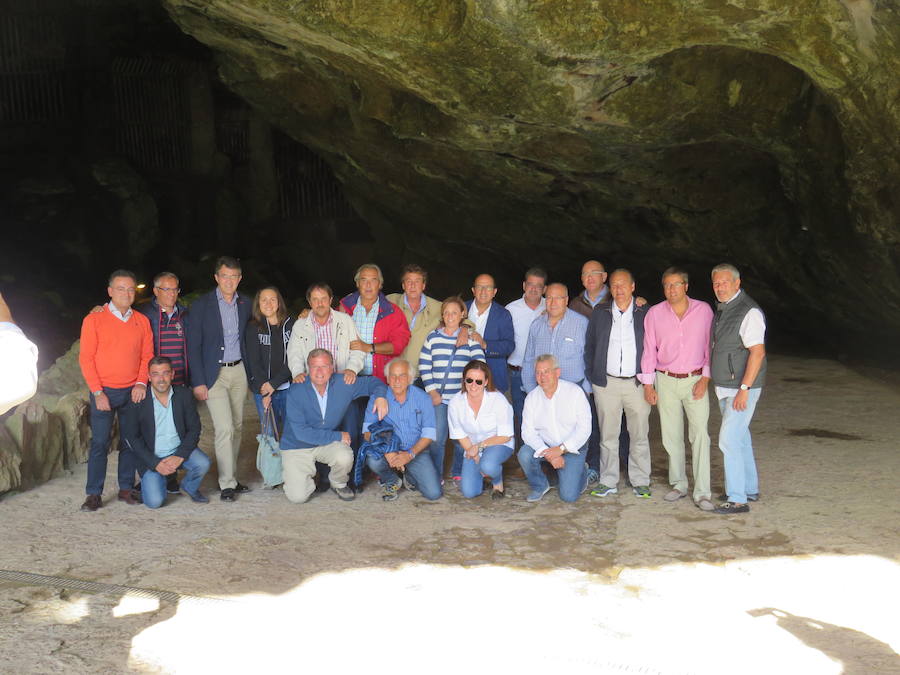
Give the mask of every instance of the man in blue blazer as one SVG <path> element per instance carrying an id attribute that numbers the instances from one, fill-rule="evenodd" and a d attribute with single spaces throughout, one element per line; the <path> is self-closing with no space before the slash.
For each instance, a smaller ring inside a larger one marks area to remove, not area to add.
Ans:
<path id="1" fill-rule="evenodd" d="M 248 390 L 248 381 L 243 360 L 245 356 L 243 336 L 251 311 L 251 301 L 238 294 L 237 289 L 241 279 L 240 261 L 223 255 L 216 262 L 214 275 L 217 285 L 215 289 L 197 299 L 191 306 L 191 321 L 187 324 L 189 373 L 195 399 L 206 402 L 215 429 L 215 450 L 222 501 L 234 501 L 237 493 L 246 492 L 250 489 L 236 480 L 235 471 L 241 440 L 243 409 Z"/>
<path id="2" fill-rule="evenodd" d="M 330 482 L 332 491 L 342 500 L 351 502 L 356 496 L 347 484 L 354 457 L 350 444 L 350 433 L 339 430 L 347 410 L 355 399 L 372 396 L 379 421 L 389 412 L 385 386 L 379 379 L 369 376 L 358 377 L 351 385 L 345 383 L 343 374 L 335 375 L 333 357 L 329 351 L 318 348 L 311 351 L 307 358 L 307 379 L 302 383 L 293 383 L 287 393 L 285 425 L 280 444 L 283 470 L 283 489 L 290 502 L 304 503 L 315 490 L 316 461 L 326 464 L 330 467 Z"/>
<path id="3" fill-rule="evenodd" d="M 468 320 L 476 326 L 471 337 L 479 343 L 484 351 L 496 390 L 504 393 L 508 387 L 507 358 L 515 350 L 515 336 L 512 317 L 507 309 L 493 300 L 497 292 L 493 276 L 486 274 L 481 274 L 475 278 L 472 290 L 474 300 L 467 304 Z"/>
<path id="4" fill-rule="evenodd" d="M 143 503 L 151 508 L 158 508 L 164 503 L 167 491 L 166 480 L 180 468 L 187 471 L 180 488 L 195 502 L 204 504 L 209 500 L 200 492 L 199 487 L 210 466 L 209 458 L 197 447 L 202 429 L 195 403 L 189 390 L 182 386 L 172 386 L 174 371 L 170 357 L 156 356 L 149 361 L 150 392 L 141 402 L 132 405 L 135 409 L 134 414 L 122 417 L 122 441 L 136 455 L 141 481 Z"/>

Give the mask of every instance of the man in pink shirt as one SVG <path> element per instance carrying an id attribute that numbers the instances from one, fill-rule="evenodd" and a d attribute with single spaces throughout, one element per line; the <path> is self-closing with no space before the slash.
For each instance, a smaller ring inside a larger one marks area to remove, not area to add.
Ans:
<path id="1" fill-rule="evenodd" d="M 693 498 L 697 506 L 704 511 L 711 511 L 715 508 L 711 500 L 710 475 L 710 440 L 708 432 L 709 403 L 707 389 L 710 378 L 709 344 L 713 313 L 708 304 L 688 297 L 688 273 L 671 266 L 662 274 L 662 284 L 666 300 L 649 309 L 644 322 L 644 343 L 639 380 L 643 383 L 645 400 L 652 405 L 658 404 L 663 445 L 669 457 L 669 479 L 672 489 L 663 499 L 673 502 L 688 495 L 688 481 L 686 473 L 682 410 L 687 416 L 692 455 L 692 470 L 694 482 Z"/>

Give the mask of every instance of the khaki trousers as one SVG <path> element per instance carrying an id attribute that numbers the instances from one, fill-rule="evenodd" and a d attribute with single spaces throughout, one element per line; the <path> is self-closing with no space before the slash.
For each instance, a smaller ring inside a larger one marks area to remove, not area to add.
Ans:
<path id="1" fill-rule="evenodd" d="M 600 451 L 600 483 L 609 487 L 617 487 L 620 475 L 619 456 L 619 442 L 622 415 L 624 411 L 630 437 L 629 460 L 629 481 L 632 486 L 649 486 L 651 466 L 649 438 L 649 417 L 651 408 L 644 398 L 643 389 L 634 378 L 624 379 L 608 377 L 606 387 L 592 386 L 601 436 Z"/>
<path id="2" fill-rule="evenodd" d="M 710 477 L 710 439 L 708 431 L 709 403 L 708 391 L 698 400 L 693 399 L 692 391 L 694 384 L 702 377 L 698 375 L 679 379 L 657 372 L 656 382 L 662 441 L 669 458 L 669 482 L 673 488 L 688 494 L 688 481 L 686 470 L 683 411 L 687 418 L 692 457 L 692 471 L 694 483 L 693 499 L 711 498 Z"/>
<path id="3" fill-rule="evenodd" d="M 220 368 L 219 375 L 213 386 L 208 391 L 207 408 L 213 423 L 215 439 L 214 443 L 220 489 L 235 488 L 237 484 L 235 476 L 236 465 L 241 443 L 243 411 L 248 389 L 244 363 L 233 366 Z"/>
<path id="4" fill-rule="evenodd" d="M 330 468 L 330 482 L 332 487 L 337 488 L 346 487 L 350 470 L 352 469 L 354 460 L 352 448 L 341 442 L 334 442 L 327 445 L 301 449 L 283 449 L 281 453 L 283 477 L 283 489 L 288 500 L 294 503 L 304 503 L 315 490 L 315 484 L 316 462 L 327 464 Z"/>

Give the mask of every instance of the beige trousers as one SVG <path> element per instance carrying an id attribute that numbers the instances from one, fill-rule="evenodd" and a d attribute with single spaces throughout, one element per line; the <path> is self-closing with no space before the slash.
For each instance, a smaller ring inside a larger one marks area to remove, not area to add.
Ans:
<path id="1" fill-rule="evenodd" d="M 675 489 L 688 494 L 688 481 L 686 470 L 683 411 L 687 418 L 692 457 L 692 471 L 694 483 L 693 499 L 711 498 L 710 477 L 710 439 L 708 431 L 709 403 L 708 391 L 698 400 L 693 400 L 692 389 L 701 376 L 697 375 L 679 379 L 657 372 L 656 382 L 662 441 L 669 458 L 669 482 Z"/>
<path id="2" fill-rule="evenodd" d="M 347 485 L 348 477 L 354 461 L 353 452 L 349 445 L 339 442 L 334 442 L 327 445 L 303 449 L 282 449 L 283 490 L 289 501 L 296 503 L 305 503 L 315 489 L 316 461 L 326 464 L 330 467 L 330 482 L 332 487 L 341 488 Z"/>
<path id="3" fill-rule="evenodd" d="M 633 487 L 650 485 L 651 462 L 649 440 L 649 417 L 651 408 L 644 398 L 643 389 L 637 382 L 635 378 L 623 379 L 608 377 L 606 387 L 592 386 L 601 436 L 600 454 L 600 483 L 609 487 L 617 487 L 620 477 L 619 454 L 619 438 L 621 430 L 622 414 L 624 410 L 630 441 L 628 467 L 629 471 L 629 481 Z"/>
<path id="4" fill-rule="evenodd" d="M 220 489 L 236 488 L 235 470 L 241 442 L 243 410 L 248 391 L 248 387 L 244 363 L 234 366 L 220 368 L 219 376 L 208 392 L 207 407 L 213 423 L 215 451 Z"/>

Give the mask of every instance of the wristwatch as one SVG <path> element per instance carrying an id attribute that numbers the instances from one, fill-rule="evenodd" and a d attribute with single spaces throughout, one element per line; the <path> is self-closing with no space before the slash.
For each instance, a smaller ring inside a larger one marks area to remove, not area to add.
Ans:
<path id="1" fill-rule="evenodd" d="M 562 453 L 567 453 L 568 451 L 564 443 L 560 443 L 559 446 L 560 449 Z"/>
<path id="2" fill-rule="evenodd" d="M 95 397 L 100 395 L 103 394 L 103 389 L 92 392 L 92 395 L 95 396 Z"/>
<path id="3" fill-rule="evenodd" d="M 747 385 L 742 383 L 740 386 L 740 390 L 745 391 L 747 391 L 751 388 Z"/>

